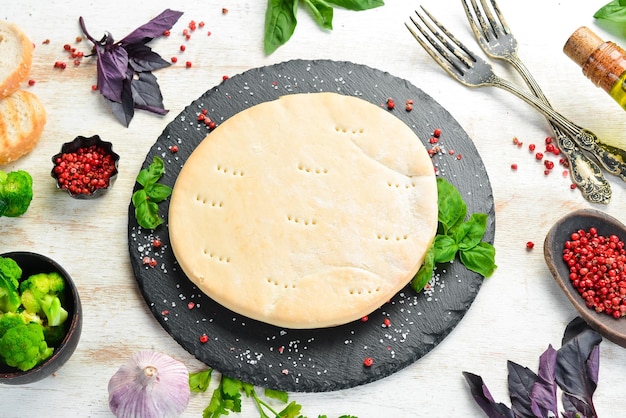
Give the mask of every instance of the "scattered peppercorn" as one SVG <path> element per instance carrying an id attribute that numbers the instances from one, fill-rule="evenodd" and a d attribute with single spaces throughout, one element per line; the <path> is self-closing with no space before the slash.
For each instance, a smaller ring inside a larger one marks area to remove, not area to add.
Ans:
<path id="1" fill-rule="evenodd" d="M 434 137 L 438 138 L 440 137 L 442 133 L 441 129 L 437 128 L 435 130 L 434 128 L 433 135 Z"/>
<path id="2" fill-rule="evenodd" d="M 366 357 L 363 362 L 364 366 L 367 367 L 371 367 L 374 363 L 374 359 L 371 357 Z"/>
<path id="3" fill-rule="evenodd" d="M 395 103 L 393 99 L 392 98 L 388 98 L 386 102 L 387 107 L 389 110 L 393 110 L 395 107 Z"/>
<path id="4" fill-rule="evenodd" d="M 205 334 L 203 334 L 199 337 L 199 341 L 204 344 L 208 342 L 208 336 Z"/>
<path id="5" fill-rule="evenodd" d="M 533 243 L 535 242 L 529 241 L 526 244 L 526 248 L 527 250 L 531 250 L 533 249 L 535 244 Z"/>
<path id="6" fill-rule="evenodd" d="M 177 153 L 179 149 L 177 145 L 173 145 L 169 147 L 170 152 L 173 153 Z"/>

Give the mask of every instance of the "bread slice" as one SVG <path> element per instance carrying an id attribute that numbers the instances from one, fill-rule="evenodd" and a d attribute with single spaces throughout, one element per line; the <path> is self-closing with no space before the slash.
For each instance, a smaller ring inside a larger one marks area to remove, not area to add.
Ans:
<path id="1" fill-rule="evenodd" d="M 37 143 L 43 130 L 47 118 L 45 109 L 36 95 L 24 90 L 18 90 L 9 96 L 0 100 L 0 165 L 14 161 L 31 151 Z"/>
<path id="2" fill-rule="evenodd" d="M 2 21 L 0 21 L 0 99 L 8 96 L 19 89 L 20 85 L 27 79 L 31 69 L 33 49 L 33 44 L 21 29 L 14 24 Z"/>

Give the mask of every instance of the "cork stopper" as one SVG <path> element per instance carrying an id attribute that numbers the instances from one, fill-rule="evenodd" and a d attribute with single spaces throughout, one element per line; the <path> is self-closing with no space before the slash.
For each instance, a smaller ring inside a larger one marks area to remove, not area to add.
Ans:
<path id="1" fill-rule="evenodd" d="M 587 27 L 583 26 L 576 30 L 570 37 L 564 45 L 563 50 L 566 55 L 581 67 L 583 67 L 596 50 L 605 42 Z"/>
<path id="2" fill-rule="evenodd" d="M 567 41 L 563 48 L 564 53 L 580 66 L 584 75 L 596 85 L 611 95 L 612 88 L 626 71 L 626 52 L 616 44 L 610 41 L 604 41 L 589 29 L 583 26 L 574 32 Z"/>

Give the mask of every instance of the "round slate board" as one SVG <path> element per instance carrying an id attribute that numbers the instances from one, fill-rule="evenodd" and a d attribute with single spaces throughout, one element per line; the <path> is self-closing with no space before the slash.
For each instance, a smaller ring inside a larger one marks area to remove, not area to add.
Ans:
<path id="1" fill-rule="evenodd" d="M 255 385 L 279 390 L 317 392 L 348 388 L 381 379 L 411 364 L 429 352 L 451 332 L 469 308 L 481 286 L 483 277 L 469 271 L 459 262 L 439 266 L 428 289 L 417 295 L 409 286 L 365 320 L 331 328 L 307 330 L 282 329 L 241 316 L 222 307 L 200 292 L 180 270 L 170 248 L 167 225 L 168 201 L 159 204 L 159 210 L 166 222 L 153 231 L 145 230 L 137 225 L 132 204 L 129 208 L 129 246 L 131 263 L 141 291 L 149 307 L 159 322 L 172 337 L 196 358 L 226 375 Z M 428 149 L 440 147 L 432 159 L 438 175 L 443 176 L 458 188 L 467 203 L 469 213 L 480 212 L 490 215 L 485 240 L 493 244 L 495 225 L 493 197 L 486 170 L 471 140 L 451 115 L 430 97 L 407 81 L 369 67 L 347 62 L 294 60 L 266 67 L 253 69 L 232 77 L 208 91 L 182 111 L 165 129 L 147 155 L 142 168 L 147 168 L 155 155 L 165 160 L 166 172 L 159 182 L 172 186 L 186 159 L 210 131 L 198 118 L 204 109 L 210 118 L 218 124 L 250 106 L 288 94 L 323 91 L 356 96 L 386 108 L 387 99 L 392 97 L 397 106 L 390 111 L 413 129 Z M 437 127 L 443 131 L 438 143 L 432 144 L 429 140 Z M 364 367 L 363 362 L 368 357 L 375 359 L 372 367 Z M 413 111 L 405 110 L 407 100 L 413 100 Z M 156 249 L 151 243 L 157 237 L 163 244 Z M 169 150 L 174 144 L 180 149 L 175 154 Z M 145 264 L 152 258 L 157 265 Z M 200 341 L 205 334 L 209 341 Z"/>

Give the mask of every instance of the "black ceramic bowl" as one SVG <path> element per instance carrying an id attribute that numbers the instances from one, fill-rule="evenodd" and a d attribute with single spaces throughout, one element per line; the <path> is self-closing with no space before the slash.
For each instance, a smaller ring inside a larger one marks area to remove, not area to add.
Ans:
<path id="1" fill-rule="evenodd" d="M 622 241 L 626 241 L 626 227 L 617 219 L 601 211 L 593 209 L 581 209 L 570 213 L 557 221 L 547 234 L 544 244 L 544 254 L 546 262 L 555 280 L 566 295 L 579 314 L 588 324 L 602 335 L 617 344 L 626 347 L 626 316 L 616 319 L 604 313 L 598 313 L 593 309 L 586 306 L 585 301 L 572 284 L 569 278 L 569 268 L 562 258 L 565 242 L 570 239 L 572 233 L 581 229 L 587 231 L 592 227 L 596 228 L 599 235 L 608 236 L 614 234 L 618 236 Z"/>
<path id="2" fill-rule="evenodd" d="M 107 192 L 113 185 L 118 173 L 118 165 L 120 157 L 112 149 L 112 144 L 103 140 L 97 135 L 90 137 L 77 136 L 72 142 L 64 143 L 61 148 L 60 152 L 52 157 L 53 169 L 52 167 L 51 175 L 55 180 L 58 188 L 66 191 L 71 197 L 79 199 L 89 199 L 101 196 Z M 81 150 L 96 146 L 105 154 L 111 156 L 114 167 L 104 186 L 97 186 L 92 190 L 87 193 L 71 191 L 66 185 L 62 184 L 59 177 L 61 175 L 56 171 L 58 165 L 57 160 L 65 154 L 74 154 Z"/>
<path id="3" fill-rule="evenodd" d="M 80 299 L 75 285 L 69 274 L 59 264 L 47 257 L 39 254 L 28 252 L 8 252 L 0 255 L 2 257 L 12 258 L 23 269 L 22 280 L 34 274 L 43 273 L 58 272 L 66 281 L 64 307 L 68 312 L 68 317 L 65 323 L 67 329 L 67 333 L 59 345 L 55 347 L 52 356 L 41 364 L 28 371 L 23 371 L 4 365 L 0 365 L 0 384 L 16 385 L 33 383 L 51 375 L 67 362 L 74 352 L 78 344 L 82 329 L 82 311 Z"/>

